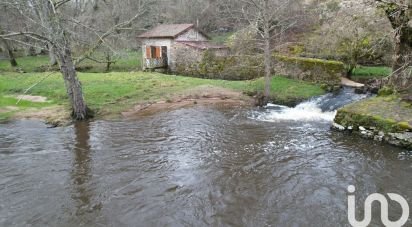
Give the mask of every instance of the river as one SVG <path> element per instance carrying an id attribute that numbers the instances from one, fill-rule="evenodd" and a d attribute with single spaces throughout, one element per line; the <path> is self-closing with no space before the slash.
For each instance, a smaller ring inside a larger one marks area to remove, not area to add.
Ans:
<path id="1" fill-rule="evenodd" d="M 347 217 L 347 189 L 349 185 L 356 185 L 358 215 L 363 215 L 363 202 L 370 193 L 398 193 L 412 203 L 412 152 L 338 132 L 330 130 L 331 121 L 338 106 L 362 97 L 344 93 L 337 97 L 328 95 L 293 108 L 271 105 L 264 109 L 229 109 L 217 106 L 211 107 L 197 106 L 129 120 L 82 122 L 67 127 L 49 128 L 43 122 L 23 120 L 0 124 L 0 226 L 252 226 L 350 226 Z M 401 208 L 391 203 L 390 217 L 393 221 L 400 217 Z M 378 206 L 373 209 L 373 226 L 381 226 Z"/>

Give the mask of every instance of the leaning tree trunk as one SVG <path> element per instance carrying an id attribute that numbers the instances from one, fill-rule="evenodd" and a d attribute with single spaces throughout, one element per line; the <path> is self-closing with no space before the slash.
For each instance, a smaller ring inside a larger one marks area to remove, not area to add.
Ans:
<path id="1" fill-rule="evenodd" d="M 57 58 L 64 81 L 68 97 L 72 107 L 72 117 L 76 120 L 84 120 L 90 117 L 89 110 L 84 99 L 81 84 L 77 76 L 71 50 L 71 47 L 68 35 L 64 28 L 64 24 L 52 1 L 43 0 L 41 6 L 41 13 L 40 15 L 49 30 L 48 35 L 50 48 Z"/>
<path id="2" fill-rule="evenodd" d="M 83 96 L 82 87 L 80 82 L 78 79 L 77 75 L 73 61 L 71 52 L 69 48 L 65 48 L 65 49 L 58 52 L 55 54 L 58 56 L 60 65 L 60 70 L 63 75 L 63 77 L 68 96 L 72 107 L 72 117 L 77 120 L 83 120 L 89 117 L 88 109 L 85 100 Z"/>

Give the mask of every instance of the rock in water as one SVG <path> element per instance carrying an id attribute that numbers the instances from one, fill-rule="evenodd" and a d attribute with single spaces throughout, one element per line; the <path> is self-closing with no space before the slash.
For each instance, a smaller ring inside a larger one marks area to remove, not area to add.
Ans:
<path id="1" fill-rule="evenodd" d="M 345 127 L 339 124 L 335 123 L 333 123 L 332 128 L 336 129 L 340 131 L 345 131 Z"/>

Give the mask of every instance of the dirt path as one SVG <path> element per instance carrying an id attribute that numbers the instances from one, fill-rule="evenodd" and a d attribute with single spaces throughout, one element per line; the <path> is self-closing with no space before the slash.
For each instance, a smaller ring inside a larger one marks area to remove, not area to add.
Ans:
<path id="1" fill-rule="evenodd" d="M 43 120 L 47 122 L 49 124 L 57 126 L 64 125 L 68 124 L 71 120 L 70 115 L 70 111 L 65 108 L 61 106 L 54 106 L 50 107 L 44 107 L 39 109 L 37 108 L 31 108 L 15 113 L 12 118 L 15 119 L 30 119 Z"/>
<path id="2" fill-rule="evenodd" d="M 253 104 L 251 98 L 247 97 L 240 92 L 233 91 L 228 89 L 206 85 L 188 90 L 165 101 L 160 101 L 152 103 L 147 103 L 136 105 L 134 108 L 124 112 L 122 112 L 122 116 L 129 118 L 135 116 L 149 115 L 160 112 L 173 110 L 192 106 L 197 105 L 213 105 L 236 106 L 245 106 Z"/>
<path id="3" fill-rule="evenodd" d="M 39 96 L 25 95 L 18 95 L 16 98 L 19 100 L 26 100 L 26 101 L 42 103 L 47 102 L 47 98 L 43 96 Z"/>

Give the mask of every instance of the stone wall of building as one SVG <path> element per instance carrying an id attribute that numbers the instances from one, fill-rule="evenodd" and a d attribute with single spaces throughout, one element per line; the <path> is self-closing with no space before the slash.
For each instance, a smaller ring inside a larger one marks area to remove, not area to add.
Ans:
<path id="1" fill-rule="evenodd" d="M 188 53 L 196 55 L 198 54 L 199 50 L 194 49 L 178 43 L 176 42 L 189 41 L 187 42 L 198 41 L 206 41 L 209 39 L 201 33 L 195 29 L 191 29 L 186 32 L 182 34 L 175 39 L 169 38 L 154 38 L 146 39 L 142 40 L 143 68 L 145 69 L 146 52 L 146 47 L 151 46 L 167 46 L 167 55 L 169 70 L 175 71 L 175 60 L 177 55 L 179 55 L 183 51 L 178 51 L 179 53 L 174 52 L 179 49 L 186 51 Z M 224 55 L 226 54 L 218 52 L 217 55 Z M 197 61 L 196 58 L 191 60 Z"/>
<path id="2" fill-rule="evenodd" d="M 202 78 L 233 80 L 245 80 L 257 78 L 263 75 L 262 67 L 255 65 L 259 65 L 262 63 L 254 57 L 241 56 L 227 56 L 228 50 L 214 49 L 202 50 L 189 47 L 183 44 L 176 43 L 173 47 L 173 60 L 170 69 L 170 71 L 177 74 Z"/>
<path id="3" fill-rule="evenodd" d="M 151 46 L 166 46 L 167 48 L 167 53 L 168 65 L 170 65 L 171 53 L 170 51 L 173 43 L 173 40 L 171 39 L 161 39 L 155 38 L 157 39 L 151 38 L 153 39 L 144 39 L 142 42 L 142 58 L 144 62 L 146 60 L 146 47 Z M 143 62 L 142 64 L 143 68 L 144 70 L 145 68 L 145 63 Z"/>
<path id="4" fill-rule="evenodd" d="M 194 67 L 202 61 L 202 51 L 198 49 L 193 48 L 183 44 L 175 42 L 172 46 L 170 52 L 171 54 L 169 68 L 170 71 L 176 73 L 183 73 L 183 75 L 186 75 L 190 72 L 184 72 L 186 71 L 190 71 L 190 69 Z"/>

